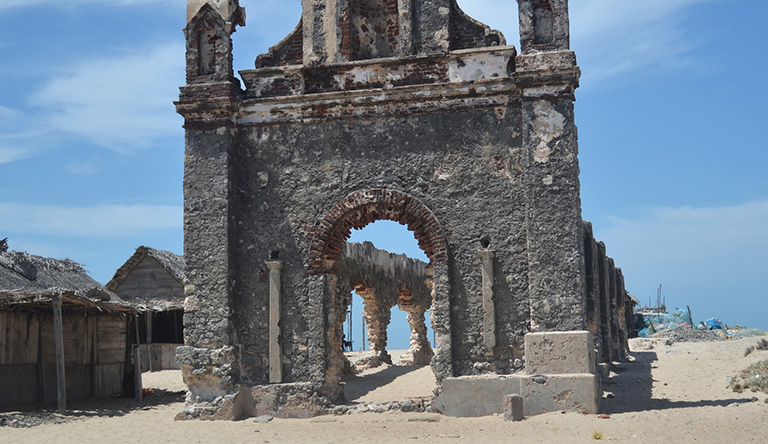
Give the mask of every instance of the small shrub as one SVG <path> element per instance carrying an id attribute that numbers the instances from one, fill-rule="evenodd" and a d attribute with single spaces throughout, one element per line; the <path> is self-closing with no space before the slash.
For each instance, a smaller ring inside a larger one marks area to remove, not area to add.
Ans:
<path id="1" fill-rule="evenodd" d="M 749 390 L 753 392 L 761 391 L 768 394 L 768 361 L 762 361 L 757 363 L 756 363 L 741 371 L 733 377 L 731 379 L 729 386 L 733 391 L 740 393 L 745 390 Z"/>
<path id="2" fill-rule="evenodd" d="M 603 439 L 603 433 L 599 431 L 594 431 L 592 437 L 593 440 L 599 440 Z"/>

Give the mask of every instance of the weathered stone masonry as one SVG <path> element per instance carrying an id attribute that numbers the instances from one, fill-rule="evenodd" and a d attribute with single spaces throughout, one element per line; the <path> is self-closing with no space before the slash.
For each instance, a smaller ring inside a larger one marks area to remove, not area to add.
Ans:
<path id="1" fill-rule="evenodd" d="M 585 330 L 598 336 L 603 355 L 613 354 L 621 337 L 613 313 L 624 284 L 602 254 L 593 253 L 585 263 L 585 237 L 580 210 L 576 131 L 573 115 L 574 94 L 580 72 L 569 46 L 567 0 L 519 0 L 521 54 L 498 32 L 466 16 L 454 0 L 303 0 L 303 19 L 290 35 L 256 59 L 255 69 L 240 72 L 244 89 L 232 70 L 231 34 L 246 21 L 238 0 L 189 0 L 187 14 L 187 84 L 182 87 L 176 110 L 185 118 L 185 256 L 187 263 L 185 342 L 178 355 L 189 390 L 184 417 L 236 418 L 268 411 L 283 416 L 313 415 L 342 398 L 338 352 L 348 296 L 338 263 L 350 230 L 380 219 L 396 220 L 411 229 L 430 260 L 432 321 L 436 336 L 431 364 L 439 381 L 461 376 L 513 374 L 524 369 L 524 336 L 530 332 Z M 280 266 L 278 350 L 270 340 L 270 267 Z M 281 383 L 269 384 L 278 364 Z M 590 293 L 600 314 L 587 309 Z"/>

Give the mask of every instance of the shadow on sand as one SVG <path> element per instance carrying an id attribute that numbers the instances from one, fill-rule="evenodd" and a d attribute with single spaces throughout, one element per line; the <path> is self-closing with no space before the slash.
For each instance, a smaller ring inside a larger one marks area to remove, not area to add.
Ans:
<path id="1" fill-rule="evenodd" d="M 176 392 L 159 389 L 154 389 L 153 393 L 144 397 L 141 404 L 132 398 L 119 397 L 103 398 L 92 398 L 71 400 L 67 402 L 67 412 L 65 416 L 58 414 L 57 403 L 48 402 L 35 404 L 10 406 L 0 409 L 1 426 L 10 425 L 15 420 L 19 427 L 27 427 L 45 424 L 66 422 L 94 417 L 119 417 L 138 410 L 150 410 L 156 407 L 184 401 L 185 392 L 181 391 Z"/>
<path id="2" fill-rule="evenodd" d="M 727 406 L 733 403 L 749 402 L 750 398 L 738 398 L 702 400 L 696 401 L 674 401 L 669 399 L 657 398 L 652 397 L 652 389 L 653 383 L 658 382 L 652 378 L 653 363 L 658 360 L 656 352 L 643 351 L 629 353 L 635 360 L 621 363 L 613 367 L 613 371 L 617 373 L 607 381 L 603 380 L 603 390 L 611 392 L 616 396 L 612 398 L 603 398 L 600 411 L 607 414 L 683 408 L 714 406 Z"/>
<path id="3" fill-rule="evenodd" d="M 405 366 L 393 365 L 376 372 L 363 375 L 346 375 L 344 378 L 344 394 L 347 401 L 354 403 L 362 397 L 378 388 L 393 382 L 397 378 L 420 369 L 425 366 Z"/>

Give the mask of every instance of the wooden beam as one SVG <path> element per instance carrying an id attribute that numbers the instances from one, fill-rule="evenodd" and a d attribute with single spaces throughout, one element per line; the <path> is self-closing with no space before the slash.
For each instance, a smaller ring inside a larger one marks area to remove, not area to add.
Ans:
<path id="1" fill-rule="evenodd" d="M 62 306 L 62 299 L 61 294 L 57 294 L 53 301 L 54 328 L 56 355 L 57 381 L 58 405 L 58 412 L 63 415 L 66 414 L 66 387 L 65 364 L 63 338 L 63 326 L 61 306 Z"/>

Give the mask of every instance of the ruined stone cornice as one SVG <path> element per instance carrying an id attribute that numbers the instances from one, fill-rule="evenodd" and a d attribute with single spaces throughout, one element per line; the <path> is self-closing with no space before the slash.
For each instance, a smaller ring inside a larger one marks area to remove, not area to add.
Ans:
<path id="1" fill-rule="evenodd" d="M 174 102 L 177 112 L 185 118 L 184 128 L 190 129 L 195 128 L 199 129 L 214 128 L 225 126 L 231 126 L 235 125 L 238 106 L 237 98 L 240 92 L 239 87 L 233 81 L 223 82 L 201 83 L 181 86 L 179 100 Z"/>
<path id="2" fill-rule="evenodd" d="M 388 89 L 343 91 L 303 95 L 243 100 L 238 117 L 238 124 L 251 125 L 322 121 L 342 119 L 391 116 L 451 110 L 460 110 L 500 106 L 508 106 L 521 98 L 521 92 L 513 79 L 507 78 L 474 82 L 406 86 Z"/>
<path id="3" fill-rule="evenodd" d="M 572 95 L 578 86 L 581 73 L 580 69 L 577 65 L 575 53 L 571 50 L 562 50 L 527 54 L 516 57 L 516 67 L 515 76 L 519 87 L 524 90 L 523 97 L 553 96 Z"/>

